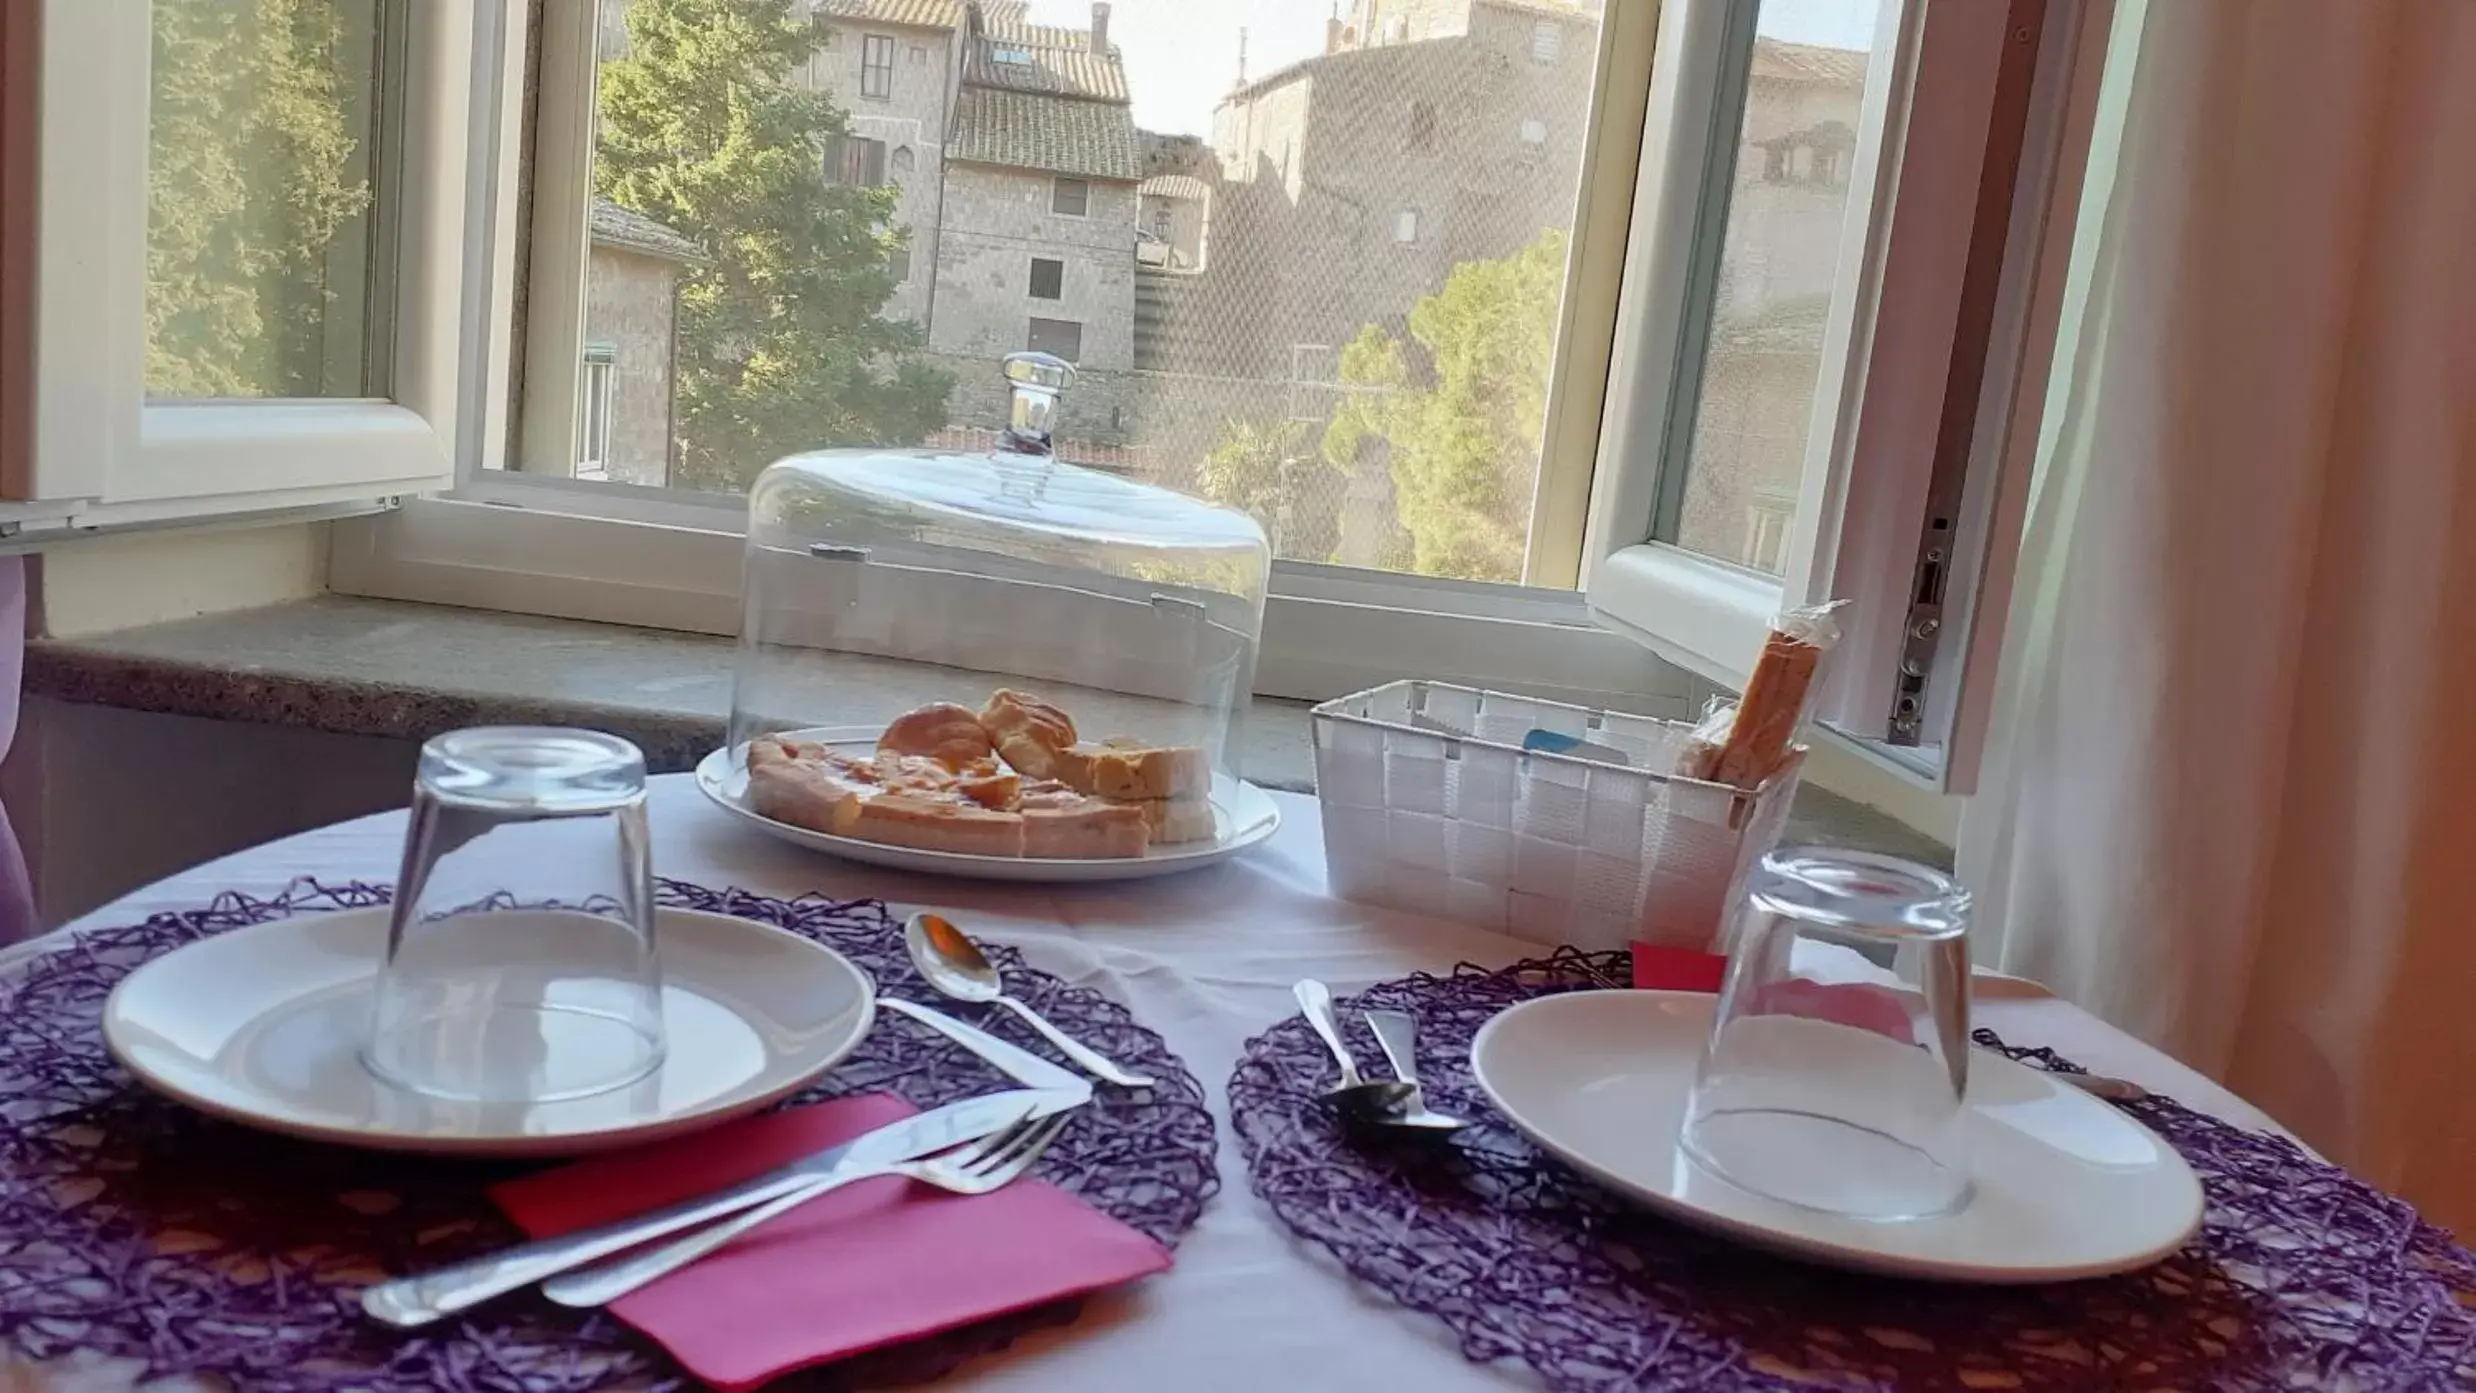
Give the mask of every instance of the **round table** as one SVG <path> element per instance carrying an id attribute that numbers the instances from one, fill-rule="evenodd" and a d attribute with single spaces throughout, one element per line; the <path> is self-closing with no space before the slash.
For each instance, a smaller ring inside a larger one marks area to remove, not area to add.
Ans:
<path id="1" fill-rule="evenodd" d="M 1204 1084 L 1220 1122 L 1222 1192 L 1180 1248 L 1172 1272 L 1088 1304 L 1082 1321 L 967 1367 L 949 1387 L 1106 1393 L 1175 1387 L 1186 1393 L 1293 1388 L 1417 1387 L 1435 1393 L 1477 1393 L 1534 1386 L 1526 1373 L 1466 1363 L 1438 1324 L 1362 1292 L 1322 1257 L 1291 1242 L 1250 1190 L 1227 1119 L 1225 1087 L 1245 1040 L 1292 1011 L 1291 983 L 1314 975 L 1344 993 L 1419 970 L 1446 971 L 1460 961 L 1494 967 L 1544 953 L 1544 947 L 1481 929 L 1338 901 L 1328 895 L 1316 802 L 1276 792 L 1285 823 L 1272 841 L 1223 867 L 1160 880 L 1112 885 L 1042 887 L 943 880 L 853 865 L 771 840 L 713 809 L 684 774 L 652 781 L 655 869 L 663 876 L 782 897 L 812 892 L 939 908 L 986 937 L 1022 946 L 1032 964 L 1116 996 L 1166 1038 Z M 397 874 L 404 816 L 396 811 L 307 832 L 209 863 L 139 890 L 50 936 L 0 954 L 2 972 L 84 928 L 127 923 L 164 910 L 195 908 L 225 889 L 270 896 L 298 877 L 387 882 Z M 2276 1130 L 2268 1117 L 2191 1070 L 2025 982 L 1981 980 L 1975 1018 L 2013 1043 L 2049 1045 L 2092 1069 L 2129 1078 L 2248 1128 Z M 130 1370 L 58 1363 L 39 1371 L 0 1366 L 0 1385 L 51 1390 L 125 1388 Z"/>

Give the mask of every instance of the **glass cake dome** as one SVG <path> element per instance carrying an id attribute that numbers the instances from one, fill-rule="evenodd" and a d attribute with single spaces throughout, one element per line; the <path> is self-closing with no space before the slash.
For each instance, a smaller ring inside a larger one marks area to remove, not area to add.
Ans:
<path id="1" fill-rule="evenodd" d="M 729 738 L 733 761 L 745 770 L 751 741 L 793 733 L 866 750 L 895 718 L 939 702 L 980 712 L 1000 689 L 1029 694 L 1070 716 L 1079 741 L 1201 752 L 1219 782 L 1236 778 L 1237 730 L 1251 692 L 1271 555 L 1264 530 L 1244 512 L 1054 457 L 1050 432 L 1076 370 L 1050 354 L 1016 353 L 1003 366 L 1013 390 L 1012 417 L 999 448 L 985 455 L 934 450 L 824 450 L 783 459 L 762 472 L 750 492 L 741 627 Z"/>

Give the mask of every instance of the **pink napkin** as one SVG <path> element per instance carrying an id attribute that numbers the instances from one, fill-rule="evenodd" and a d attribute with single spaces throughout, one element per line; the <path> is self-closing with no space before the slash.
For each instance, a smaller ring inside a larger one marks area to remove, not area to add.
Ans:
<path id="1" fill-rule="evenodd" d="M 1722 987 L 1727 961 L 1726 956 L 1695 950 L 1636 942 L 1632 946 L 1634 988 L 1656 989 L 1717 994 Z"/>
<path id="2" fill-rule="evenodd" d="M 665 1347 L 693 1376 L 718 1389 L 744 1389 L 794 1370 L 1166 1270 L 1171 1255 L 1154 1241 L 1047 1184 L 1027 1179 L 985 1196 L 957 1197 L 894 1177 L 861 1182 L 801 1207 L 698 1262 L 614 1303 L 612 1312 Z M 537 1237 L 621 1217 L 737 1181 L 912 1113 L 912 1106 L 890 1095 L 865 1095 L 745 1120 L 692 1136 L 532 1174 L 491 1188 L 493 1201 Z"/>

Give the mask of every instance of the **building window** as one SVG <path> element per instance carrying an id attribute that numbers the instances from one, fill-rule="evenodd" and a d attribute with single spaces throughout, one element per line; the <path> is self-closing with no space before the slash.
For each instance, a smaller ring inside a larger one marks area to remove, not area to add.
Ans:
<path id="1" fill-rule="evenodd" d="M 1029 293 L 1032 297 L 1050 300 L 1062 299 L 1063 260 L 1036 258 L 1030 261 Z"/>
<path id="2" fill-rule="evenodd" d="M 578 407 L 577 448 L 574 478 L 606 481 L 608 477 L 612 434 L 616 347 L 608 343 L 589 343 L 584 347 Z"/>
<path id="3" fill-rule="evenodd" d="M 1050 353 L 1069 362 L 1079 362 L 1082 325 L 1076 322 L 1032 317 L 1026 346 L 1032 351 Z"/>
<path id="4" fill-rule="evenodd" d="M 1156 208 L 1153 215 L 1153 230 L 1155 235 L 1164 241 L 1172 239 L 1173 213 L 1168 207 Z"/>
<path id="5" fill-rule="evenodd" d="M 823 172 L 829 182 L 862 187 L 878 187 L 886 183 L 887 149 L 885 142 L 871 138 L 845 135 L 833 138 L 827 145 Z"/>
<path id="6" fill-rule="evenodd" d="M 915 170 L 915 155 L 911 146 L 896 147 L 891 157 L 891 166 L 896 176 L 908 176 Z"/>
<path id="7" fill-rule="evenodd" d="M 1404 209 L 1397 213 L 1394 226 L 1394 239 L 1397 243 L 1405 245 L 1413 244 L 1418 240 L 1419 228 L 1419 215 L 1416 210 Z"/>
<path id="8" fill-rule="evenodd" d="M 1536 149 L 1544 146 L 1547 136 L 1547 130 L 1544 122 L 1536 119 L 1530 119 L 1522 122 L 1520 129 L 1520 140 L 1524 145 Z"/>
<path id="9" fill-rule="evenodd" d="M 1437 130 L 1437 114 L 1432 102 L 1419 101 L 1412 102 L 1406 143 L 1410 150 L 1416 152 L 1432 151 L 1435 145 Z"/>
<path id="10" fill-rule="evenodd" d="M 872 99 L 889 99 L 892 94 L 895 42 L 891 37 L 867 34 L 863 39 L 861 97 Z"/>
<path id="11" fill-rule="evenodd" d="M 924 66 L 928 63 L 929 55 L 928 49 L 924 46 L 915 44 L 908 47 L 908 54 L 909 62 L 914 66 Z"/>
<path id="12" fill-rule="evenodd" d="M 912 255 L 910 246 L 907 241 L 889 250 L 888 258 L 888 269 L 894 281 L 898 284 L 909 283 L 912 272 Z"/>
<path id="13" fill-rule="evenodd" d="M 1557 63 L 1561 56 L 1563 33 L 1560 25 L 1555 21 L 1542 19 L 1534 23 L 1531 39 L 1530 50 L 1532 61 L 1543 64 Z"/>
<path id="14" fill-rule="evenodd" d="M 1088 215 L 1090 186 L 1088 180 L 1061 176 L 1056 178 L 1053 185 L 1052 210 L 1054 214 L 1081 217 Z"/>

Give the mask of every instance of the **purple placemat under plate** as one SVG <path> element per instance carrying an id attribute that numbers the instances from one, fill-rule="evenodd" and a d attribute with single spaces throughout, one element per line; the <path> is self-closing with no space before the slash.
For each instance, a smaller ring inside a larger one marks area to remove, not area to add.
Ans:
<path id="1" fill-rule="evenodd" d="M 302 883 L 271 901 L 226 894 L 205 909 L 87 933 L 0 983 L 0 1339 L 19 1357 L 45 1362 L 81 1351 L 143 1362 L 150 1375 L 207 1374 L 254 1393 L 399 1393 L 446 1388 L 556 1393 L 615 1387 L 675 1388 L 682 1379 L 657 1349 L 615 1321 L 520 1295 L 411 1335 L 379 1329 L 359 1313 L 358 1290 L 372 1280 L 449 1262 L 521 1238 L 480 1192 L 518 1167 L 380 1155 L 271 1137 L 210 1119 L 142 1090 L 106 1055 L 97 1025 L 110 988 L 137 965 L 194 939 L 289 914 L 386 904 L 385 888 Z M 1214 1125 L 1197 1082 L 1156 1033 L 1135 1023 L 1121 1004 L 1024 966 L 1013 949 L 992 948 L 1013 992 L 1103 1052 L 1164 1082 L 1145 1090 L 1101 1089 L 1044 1156 L 1035 1173 L 1165 1244 L 1175 1246 L 1217 1189 Z M 891 994 L 934 1001 L 906 961 L 899 923 L 880 902 L 784 901 L 664 880 L 660 903 L 770 922 L 844 952 Z M 891 1091 L 924 1108 L 1014 1084 L 944 1038 L 888 1013 L 854 1054 L 799 1100 Z M 870 1386 L 921 1381 L 1077 1313 L 1066 1302 L 801 1374 L 796 1387 Z M 1001 1012 L 977 1022 L 1029 1048 L 1046 1048 Z"/>
<path id="2" fill-rule="evenodd" d="M 1330 1059 L 1302 1020 L 1291 1017 L 1248 1043 L 1230 1084 L 1231 1112 L 1254 1187 L 1293 1233 L 1329 1252 L 1355 1279 L 1445 1323 L 1470 1360 L 1528 1365 L 1556 1393 L 1689 1389 L 1720 1393 L 1898 1389 L 1900 1393 L 2097 1393 L 2101 1390 L 2438 1390 L 2476 1387 L 2476 1257 L 2396 1200 L 2276 1138 L 2248 1132 L 2159 1097 L 2127 1108 L 2181 1151 L 2202 1179 L 2209 1203 L 2202 1231 L 2182 1253 L 2147 1271 L 2109 1279 L 2012 1288 L 1941 1285 L 1841 1273 L 1765 1256 L 1674 1224 L 1627 1204 L 1538 1151 L 1496 1113 L 1472 1080 L 1468 1046 L 1480 1026 L 1504 1008 L 1544 994 L 1631 985 L 1628 956 L 1567 951 L 1495 972 L 1470 967 L 1381 985 L 1343 1003 L 1356 1049 L 1373 1049 L 1356 1016 L 1370 1006 L 1412 1011 L 1419 1020 L 1419 1066 L 1432 1105 L 1476 1122 L 1448 1143 L 1347 1134 L 1314 1095 L 1329 1081 Z M 2035 1065 L 2073 1069 L 2048 1051 L 2010 1048 L 1983 1031 L 1979 1041 Z"/>

